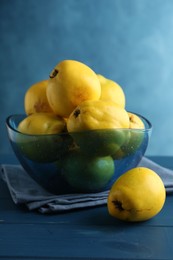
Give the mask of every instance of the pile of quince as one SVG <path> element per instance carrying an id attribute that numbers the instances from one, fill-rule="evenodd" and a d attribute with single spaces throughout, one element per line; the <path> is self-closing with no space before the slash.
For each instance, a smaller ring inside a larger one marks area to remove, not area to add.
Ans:
<path id="1" fill-rule="evenodd" d="M 19 146 L 25 156 L 29 159 L 39 163 L 56 163 L 61 172 L 68 184 L 76 190 L 83 192 L 101 191 L 108 184 L 115 172 L 115 165 L 114 161 L 135 153 L 142 143 L 144 136 L 144 131 L 137 131 L 145 128 L 144 124 L 140 117 L 135 114 L 127 112 L 125 108 L 126 100 L 122 87 L 115 82 L 101 75 L 96 74 L 90 67 L 80 62 L 73 60 L 64 60 L 57 65 L 50 74 L 49 79 L 44 80 L 35 84 L 28 88 L 25 95 L 24 104 L 26 116 L 18 125 L 18 130 L 21 134 L 18 141 Z M 135 168 L 124 174 L 116 181 L 110 190 L 108 198 L 108 208 L 110 215 L 129 221 L 139 221 L 148 219 L 154 216 L 162 209 L 165 199 L 165 189 L 163 183 L 157 174 L 146 168 Z"/>
<path id="2" fill-rule="evenodd" d="M 23 153 L 28 158 L 34 161 L 44 163 L 53 162 L 61 158 L 61 165 L 62 171 L 68 182 L 79 189 L 83 191 L 88 189 L 92 190 L 98 187 L 98 190 L 105 186 L 112 176 L 114 172 L 114 161 L 134 153 L 142 143 L 143 137 L 143 132 L 129 131 L 132 129 L 144 129 L 144 124 L 140 118 L 135 114 L 130 113 L 126 111 L 125 106 L 126 101 L 124 92 L 121 86 L 114 81 L 97 74 L 89 67 L 83 63 L 73 60 L 63 60 L 56 66 L 50 74 L 48 79 L 39 82 L 29 87 L 25 94 L 24 105 L 26 116 L 20 123 L 18 127 L 19 132 L 23 133 L 18 141 Z M 29 137 L 36 136 L 35 141 Z M 74 180 L 74 171 L 75 173 L 75 181 Z"/>

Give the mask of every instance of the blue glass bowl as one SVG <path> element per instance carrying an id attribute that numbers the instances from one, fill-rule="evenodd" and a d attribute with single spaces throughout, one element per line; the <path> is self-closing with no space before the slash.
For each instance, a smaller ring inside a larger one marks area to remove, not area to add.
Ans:
<path id="1" fill-rule="evenodd" d="M 145 153 L 148 145 L 152 129 L 152 125 L 147 119 L 140 115 L 136 114 L 142 119 L 146 129 L 109 129 L 85 131 L 78 133 L 66 133 L 47 135 L 29 135 L 20 133 L 17 129 L 18 125 L 27 115 L 10 115 L 6 120 L 6 125 L 10 142 L 14 152 L 20 163 L 30 176 L 45 189 L 54 194 L 61 194 L 79 192 L 99 192 L 109 189 L 119 176 L 128 170 L 137 166 Z"/>

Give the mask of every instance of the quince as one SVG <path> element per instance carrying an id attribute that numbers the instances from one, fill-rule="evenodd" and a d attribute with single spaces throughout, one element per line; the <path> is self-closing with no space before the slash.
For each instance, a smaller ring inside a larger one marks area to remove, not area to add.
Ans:
<path id="1" fill-rule="evenodd" d="M 161 210 L 165 202 L 166 197 L 166 193 L 165 188 L 163 182 L 157 173 L 148 168 L 142 167 L 138 167 L 130 170 L 125 173 L 118 178 L 112 186 L 109 193 L 108 198 L 108 211 L 110 215 L 121 220 L 134 222 L 147 220 L 153 217 L 158 214 Z"/>
<path id="2" fill-rule="evenodd" d="M 112 155 L 114 159 L 120 159 L 131 155 L 135 153 L 142 143 L 144 139 L 144 131 L 141 130 L 146 128 L 141 118 L 136 114 L 129 112 L 128 113 L 130 125 L 129 123 L 129 130 L 127 130 L 129 133 L 126 140 L 118 151 L 113 155 Z"/>
<path id="3" fill-rule="evenodd" d="M 51 73 L 49 81 L 48 80 L 47 96 L 49 103 L 54 113 L 64 117 L 68 117 L 72 112 L 75 108 L 77 106 L 82 102 L 86 100 L 99 100 L 101 93 L 101 88 L 99 80 L 95 72 L 91 68 L 84 64 L 80 62 L 73 60 L 65 60 L 57 64 Z"/>
<path id="4" fill-rule="evenodd" d="M 125 98 L 125 94 L 121 86 L 114 81 L 104 77 L 104 76 L 99 74 L 97 75 L 101 85 L 101 94 L 100 99 L 102 100 L 111 101 L 116 103 L 122 107 L 125 108 L 125 102 L 126 102 Z"/>
<path id="5" fill-rule="evenodd" d="M 140 117 L 136 114 L 129 112 L 128 112 L 130 123 L 130 124 L 129 128 L 134 129 L 144 129 L 145 127 L 143 122 Z"/>
<path id="6" fill-rule="evenodd" d="M 53 113 L 53 111 L 50 106 L 48 101 L 46 92 L 48 81 L 49 80 L 44 80 L 34 84 L 26 91 L 24 101 L 24 106 L 26 114 L 29 115 L 34 113 L 43 112 Z"/>
<path id="7" fill-rule="evenodd" d="M 67 121 L 67 128 L 69 132 L 78 132 L 87 130 L 110 129 L 125 128 L 129 128 L 129 117 L 127 111 L 123 108 L 115 104 L 116 103 L 100 100 L 93 101 L 89 100 L 83 102 L 77 107 L 74 110 L 69 117 Z"/>
<path id="8" fill-rule="evenodd" d="M 79 151 L 76 150 L 68 154 L 64 159 L 62 169 L 62 175 L 70 186 L 70 187 L 74 188 L 75 191 L 86 192 L 97 192 L 106 188 L 107 185 L 112 177 L 114 173 L 114 162 L 111 156 L 101 157 L 94 157 L 86 156 Z"/>
<path id="9" fill-rule="evenodd" d="M 72 135 L 75 141 L 82 151 L 87 154 L 91 154 L 103 156 L 111 155 L 120 149 L 121 145 L 123 144 L 127 137 L 128 132 L 123 130 L 129 128 L 129 119 L 128 114 L 124 108 L 122 108 L 114 103 L 101 100 L 96 101 L 84 101 L 72 112 L 67 121 L 67 128 L 68 132 Z"/>
<path id="10" fill-rule="evenodd" d="M 66 126 L 66 123 L 64 119 L 52 113 L 36 113 L 26 117 L 24 120 L 22 120 L 18 126 L 18 131 L 25 134 L 35 135 L 55 134 L 63 132 Z"/>
<path id="11" fill-rule="evenodd" d="M 57 160 L 65 154 L 72 142 L 72 138 L 67 134 L 60 134 L 66 130 L 66 124 L 63 118 L 61 118 L 53 114 L 47 113 L 36 113 L 31 115 L 30 115 L 25 118 L 20 122 L 18 126 L 18 130 L 20 133 L 18 136 L 17 143 L 18 147 L 23 155 L 27 158 L 34 161 L 43 163 L 52 162 Z"/>

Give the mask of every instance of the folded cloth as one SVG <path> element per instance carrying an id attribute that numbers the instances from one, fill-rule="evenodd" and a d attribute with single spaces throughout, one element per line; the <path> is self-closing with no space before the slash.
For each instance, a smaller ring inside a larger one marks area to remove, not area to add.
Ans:
<path id="1" fill-rule="evenodd" d="M 42 213 L 47 213 L 63 211 L 80 208 L 96 206 L 106 204 L 107 201 L 108 191 L 101 192 L 97 193 L 81 194 L 82 193 L 75 194 L 55 195 L 50 193 L 43 188 L 36 182 L 32 179 L 22 167 L 21 165 L 1 165 L 1 177 L 6 183 L 12 198 L 15 204 L 22 204 L 26 205 L 29 210 L 37 210 Z"/>
<path id="2" fill-rule="evenodd" d="M 32 179 L 20 165 L 1 165 L 1 177 L 6 183 L 12 198 L 15 204 L 22 204 L 26 205 L 29 210 L 37 210 L 42 213 L 46 213 L 66 211 L 73 209 L 77 209 L 96 206 L 103 205 L 107 203 L 108 190 L 102 192 L 85 194 L 81 193 L 60 195 L 55 195 L 48 192 Z M 147 167 L 157 172 L 162 179 L 164 183 L 167 193 L 173 193 L 173 170 L 163 167 L 149 159 L 144 156 L 138 166 Z"/>

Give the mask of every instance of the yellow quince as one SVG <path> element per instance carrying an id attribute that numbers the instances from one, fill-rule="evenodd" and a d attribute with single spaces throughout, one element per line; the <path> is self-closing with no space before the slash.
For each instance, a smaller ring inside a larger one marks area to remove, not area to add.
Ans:
<path id="1" fill-rule="evenodd" d="M 114 102 L 124 108 L 125 107 L 126 97 L 125 99 L 125 94 L 122 88 L 119 84 L 114 81 L 104 77 L 104 76 L 99 74 L 97 75 L 101 85 L 101 94 L 100 98 L 101 100 L 110 101 Z"/>
<path id="2" fill-rule="evenodd" d="M 69 117 L 67 121 L 67 128 L 69 132 L 77 132 L 86 130 L 103 129 L 127 128 L 129 128 L 129 117 L 127 111 L 123 108 L 115 104 L 116 103 L 100 100 L 94 101 L 88 100 L 90 101 L 85 101 L 80 104 L 80 105 L 76 107 Z"/>
<path id="3" fill-rule="evenodd" d="M 114 159 L 121 159 L 121 158 L 129 156 L 135 153 L 138 149 L 142 143 L 144 139 L 144 133 L 145 126 L 141 118 L 136 114 L 129 112 L 128 111 L 129 121 L 129 130 L 127 130 L 129 133 L 126 140 L 121 147 L 113 156 Z"/>
<path id="4" fill-rule="evenodd" d="M 48 101 L 46 92 L 48 81 L 49 80 L 44 80 L 39 82 L 38 82 L 29 87 L 25 94 L 24 102 L 24 106 L 26 114 L 29 115 L 35 113 L 44 112 L 53 113 L 53 111 L 50 106 Z"/>
<path id="5" fill-rule="evenodd" d="M 51 73 L 50 78 L 48 82 L 47 95 L 48 100 L 51 107 L 55 114 L 57 114 L 63 117 L 68 117 L 72 112 L 75 108 L 77 106 L 82 102 L 86 100 L 99 100 L 101 93 L 101 88 L 99 80 L 95 72 L 89 67 L 83 63 L 73 60 L 64 60 L 57 64 Z"/>
<path id="6" fill-rule="evenodd" d="M 63 132 L 66 126 L 66 124 L 65 119 L 56 115 L 52 113 L 35 113 L 26 117 L 22 120 L 18 126 L 18 131 L 25 134 L 35 135 L 55 134 Z"/>
<path id="7" fill-rule="evenodd" d="M 68 148 L 71 143 L 71 138 L 69 138 L 67 134 L 63 135 L 62 132 L 66 131 L 66 123 L 64 119 L 51 113 L 35 113 L 26 117 L 19 123 L 18 128 L 19 133 L 17 137 L 17 143 L 18 147 L 21 151 L 21 154 L 30 160 L 37 162 L 45 163 L 50 162 L 56 161 L 70 148 Z"/>
<path id="8" fill-rule="evenodd" d="M 84 152 L 88 154 L 93 154 L 103 156 L 111 155 L 117 151 L 127 138 L 126 135 L 129 132 L 125 131 L 129 126 L 129 119 L 127 111 L 114 103 L 101 100 L 95 101 L 84 101 L 72 112 L 67 121 L 67 129 L 81 149 Z"/>
<path id="9" fill-rule="evenodd" d="M 166 197 L 166 191 L 162 180 L 157 173 L 150 169 L 145 167 L 138 167 L 130 170 L 125 173 L 118 178 L 112 186 L 109 193 L 108 198 L 108 211 L 110 215 L 121 220 L 134 222 L 147 220 L 155 216 L 160 212 L 164 205 Z"/>

